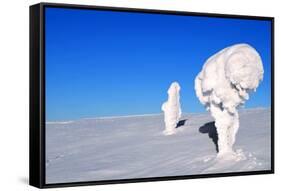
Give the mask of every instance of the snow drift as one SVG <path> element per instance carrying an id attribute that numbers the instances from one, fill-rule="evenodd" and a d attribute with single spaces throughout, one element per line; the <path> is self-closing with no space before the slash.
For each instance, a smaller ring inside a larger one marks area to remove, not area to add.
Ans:
<path id="1" fill-rule="evenodd" d="M 168 90 L 168 98 L 167 102 L 163 103 L 162 108 L 162 110 L 164 113 L 165 129 L 164 134 L 166 135 L 170 135 L 175 133 L 175 130 L 181 116 L 182 112 L 181 113 L 180 98 L 179 92 L 180 90 L 180 86 L 177 82 L 173 82 Z"/>
<path id="2" fill-rule="evenodd" d="M 237 110 L 239 106 L 244 104 L 249 98 L 249 94 L 251 91 L 255 91 L 263 77 L 263 67 L 261 59 L 258 53 L 254 48 L 247 44 L 237 44 L 224 49 L 212 56 L 206 61 L 201 71 L 197 76 L 195 80 L 195 88 L 196 94 L 200 101 L 202 103 L 215 119 L 215 125 L 217 129 L 218 137 L 219 156 L 229 153 L 234 154 L 232 147 L 235 141 L 235 137 L 239 127 L 239 116 Z"/>

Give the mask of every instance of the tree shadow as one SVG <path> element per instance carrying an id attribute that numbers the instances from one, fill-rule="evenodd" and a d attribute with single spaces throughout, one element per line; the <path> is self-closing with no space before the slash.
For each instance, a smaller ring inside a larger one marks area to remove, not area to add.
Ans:
<path id="1" fill-rule="evenodd" d="M 185 123 L 187 120 L 188 119 L 184 119 L 182 120 L 181 120 L 177 123 L 176 128 L 178 128 L 185 125 Z"/>
<path id="2" fill-rule="evenodd" d="M 207 133 L 208 133 L 209 139 L 210 137 L 215 145 L 216 150 L 217 154 L 219 152 L 218 143 L 218 136 L 217 131 L 215 126 L 215 122 L 213 121 L 214 122 L 209 122 L 205 124 L 199 128 L 199 132 L 204 134 Z"/>

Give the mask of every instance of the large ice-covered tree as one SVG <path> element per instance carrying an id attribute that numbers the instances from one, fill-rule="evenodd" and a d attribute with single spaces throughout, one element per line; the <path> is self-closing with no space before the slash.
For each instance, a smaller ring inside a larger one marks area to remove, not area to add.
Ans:
<path id="1" fill-rule="evenodd" d="M 257 51 L 254 48 L 247 44 L 238 44 L 225 48 L 209 58 L 205 63 L 201 71 L 197 76 L 195 80 L 195 89 L 197 96 L 202 104 L 210 111 L 215 120 L 215 124 L 218 135 L 219 156 L 224 156 L 224 154 L 229 153 L 234 154 L 233 145 L 235 143 L 235 139 L 239 126 L 239 117 L 237 109 L 240 105 L 243 105 L 245 101 L 249 99 L 249 94 L 251 91 L 255 91 L 263 77 L 264 72 L 261 58 Z"/>

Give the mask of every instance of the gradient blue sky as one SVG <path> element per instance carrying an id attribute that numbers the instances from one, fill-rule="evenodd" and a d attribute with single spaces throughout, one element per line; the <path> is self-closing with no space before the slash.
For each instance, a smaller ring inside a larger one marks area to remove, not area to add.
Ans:
<path id="1" fill-rule="evenodd" d="M 270 75 L 271 77 L 271 48 L 271 27 L 269 21 L 231 19 L 152 14 L 86 10 L 57 8 L 46 8 L 46 20 L 45 24 L 46 36 L 46 117 L 47 121 L 76 119 L 88 117 L 126 115 L 157 113 L 161 113 L 161 105 L 167 98 L 167 90 L 171 82 L 178 81 L 181 86 L 181 103 L 183 112 L 204 112 L 205 110 L 196 97 L 194 89 L 194 79 L 201 69 L 206 59 L 223 48 L 238 43 L 247 43 L 254 47 L 261 55 L 265 71 L 263 80 L 256 92 L 250 95 L 250 99 L 246 104 L 246 108 L 259 107 L 270 107 L 271 99 Z"/>

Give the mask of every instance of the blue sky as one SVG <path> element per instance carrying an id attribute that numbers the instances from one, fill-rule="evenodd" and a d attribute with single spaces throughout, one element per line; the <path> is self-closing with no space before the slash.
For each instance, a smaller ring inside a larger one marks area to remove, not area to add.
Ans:
<path id="1" fill-rule="evenodd" d="M 254 47 L 261 55 L 265 71 L 263 80 L 256 92 L 250 95 L 250 100 L 246 103 L 245 108 L 260 107 L 270 107 L 271 95 L 270 79 L 271 73 L 271 46 L 270 41 L 271 27 L 269 21 L 230 19 L 171 15 L 102 11 L 56 8 L 46 8 L 46 20 L 45 24 L 46 38 L 46 121 L 76 119 L 90 117 L 160 113 L 162 104 L 167 98 L 167 90 L 171 82 L 178 81 L 181 86 L 181 103 L 183 112 L 204 112 L 205 110 L 196 97 L 194 89 L 194 80 L 207 58 L 225 47 L 238 43 L 247 43 Z"/>

